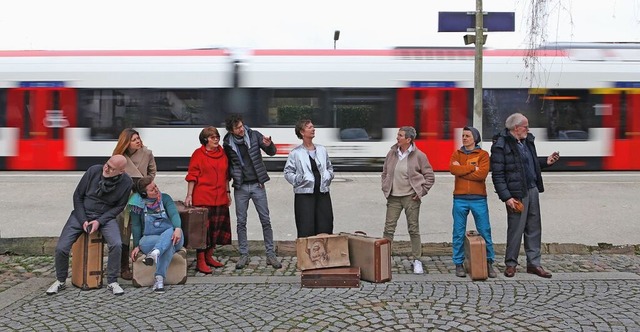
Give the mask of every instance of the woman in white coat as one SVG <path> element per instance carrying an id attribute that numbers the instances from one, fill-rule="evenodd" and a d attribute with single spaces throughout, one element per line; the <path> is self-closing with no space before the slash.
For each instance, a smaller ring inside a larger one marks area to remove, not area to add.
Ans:
<path id="1" fill-rule="evenodd" d="M 293 185 L 294 195 L 294 211 L 298 237 L 306 237 L 324 233 L 332 234 L 333 230 L 333 212 L 329 189 L 330 184 L 334 177 L 333 167 L 330 161 L 325 147 L 314 143 L 315 129 L 311 120 L 305 119 L 298 121 L 295 127 L 296 136 L 302 140 L 302 144 L 293 149 L 289 154 L 284 170 L 284 178 Z"/>

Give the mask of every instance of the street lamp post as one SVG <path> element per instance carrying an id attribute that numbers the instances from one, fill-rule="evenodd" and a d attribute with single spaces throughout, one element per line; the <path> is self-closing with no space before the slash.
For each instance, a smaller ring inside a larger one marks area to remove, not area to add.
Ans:
<path id="1" fill-rule="evenodd" d="M 340 30 L 335 30 L 334 33 L 334 51 L 336 48 L 336 43 L 338 39 L 339 41 L 340 34 Z"/>
<path id="2" fill-rule="evenodd" d="M 475 48 L 474 81 L 473 126 L 481 133 L 483 133 L 482 129 L 483 97 L 482 89 L 483 67 L 483 47 L 485 42 L 485 38 L 483 26 L 483 21 L 482 0 L 476 0 L 475 25 Z"/>

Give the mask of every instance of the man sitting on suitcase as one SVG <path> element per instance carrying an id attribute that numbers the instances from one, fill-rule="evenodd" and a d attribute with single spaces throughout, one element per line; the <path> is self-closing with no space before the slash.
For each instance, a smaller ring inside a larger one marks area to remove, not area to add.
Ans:
<path id="1" fill-rule="evenodd" d="M 120 271 L 120 260 L 122 243 L 116 217 L 125 208 L 132 186 L 132 180 L 124 171 L 127 161 L 123 155 L 114 155 L 103 165 L 94 165 L 87 170 L 78 184 L 73 195 L 73 201 L 74 209 L 71 213 L 60 235 L 55 251 L 56 281 L 45 291 L 49 295 L 55 294 L 66 287 L 65 283 L 68 275 L 69 263 L 69 255 L 72 245 L 83 232 L 93 233 L 100 230 L 107 243 L 109 252 L 108 257 L 107 272 L 108 289 L 112 291 L 114 295 L 121 295 L 125 293 L 117 281 Z"/>

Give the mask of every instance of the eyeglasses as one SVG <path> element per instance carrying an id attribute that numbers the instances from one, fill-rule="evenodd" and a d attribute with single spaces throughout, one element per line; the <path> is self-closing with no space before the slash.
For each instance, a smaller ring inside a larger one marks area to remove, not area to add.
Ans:
<path id="1" fill-rule="evenodd" d="M 105 167 L 107 172 L 113 172 L 117 170 L 116 168 L 112 166 L 107 162 L 106 164 L 105 162 Z"/>
<path id="2" fill-rule="evenodd" d="M 220 138 L 220 136 L 217 136 L 213 135 L 208 137 L 210 137 L 210 138 L 219 140 Z"/>

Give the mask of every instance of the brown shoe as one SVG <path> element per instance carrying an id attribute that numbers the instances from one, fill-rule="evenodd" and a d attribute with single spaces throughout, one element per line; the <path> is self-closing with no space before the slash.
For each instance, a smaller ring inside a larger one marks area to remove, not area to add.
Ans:
<path id="1" fill-rule="evenodd" d="M 540 266 L 527 266 L 527 273 L 534 274 L 538 275 L 540 277 L 547 278 L 551 278 L 552 276 L 552 274 L 546 271 Z"/>
<path id="2" fill-rule="evenodd" d="M 504 274 L 505 276 L 511 278 L 512 276 L 513 278 L 516 273 L 516 266 L 507 266 L 504 272 Z"/>
<path id="3" fill-rule="evenodd" d="M 122 269 L 121 274 L 121 278 L 125 280 L 132 280 L 133 276 L 132 271 L 128 268 L 124 269 Z"/>

